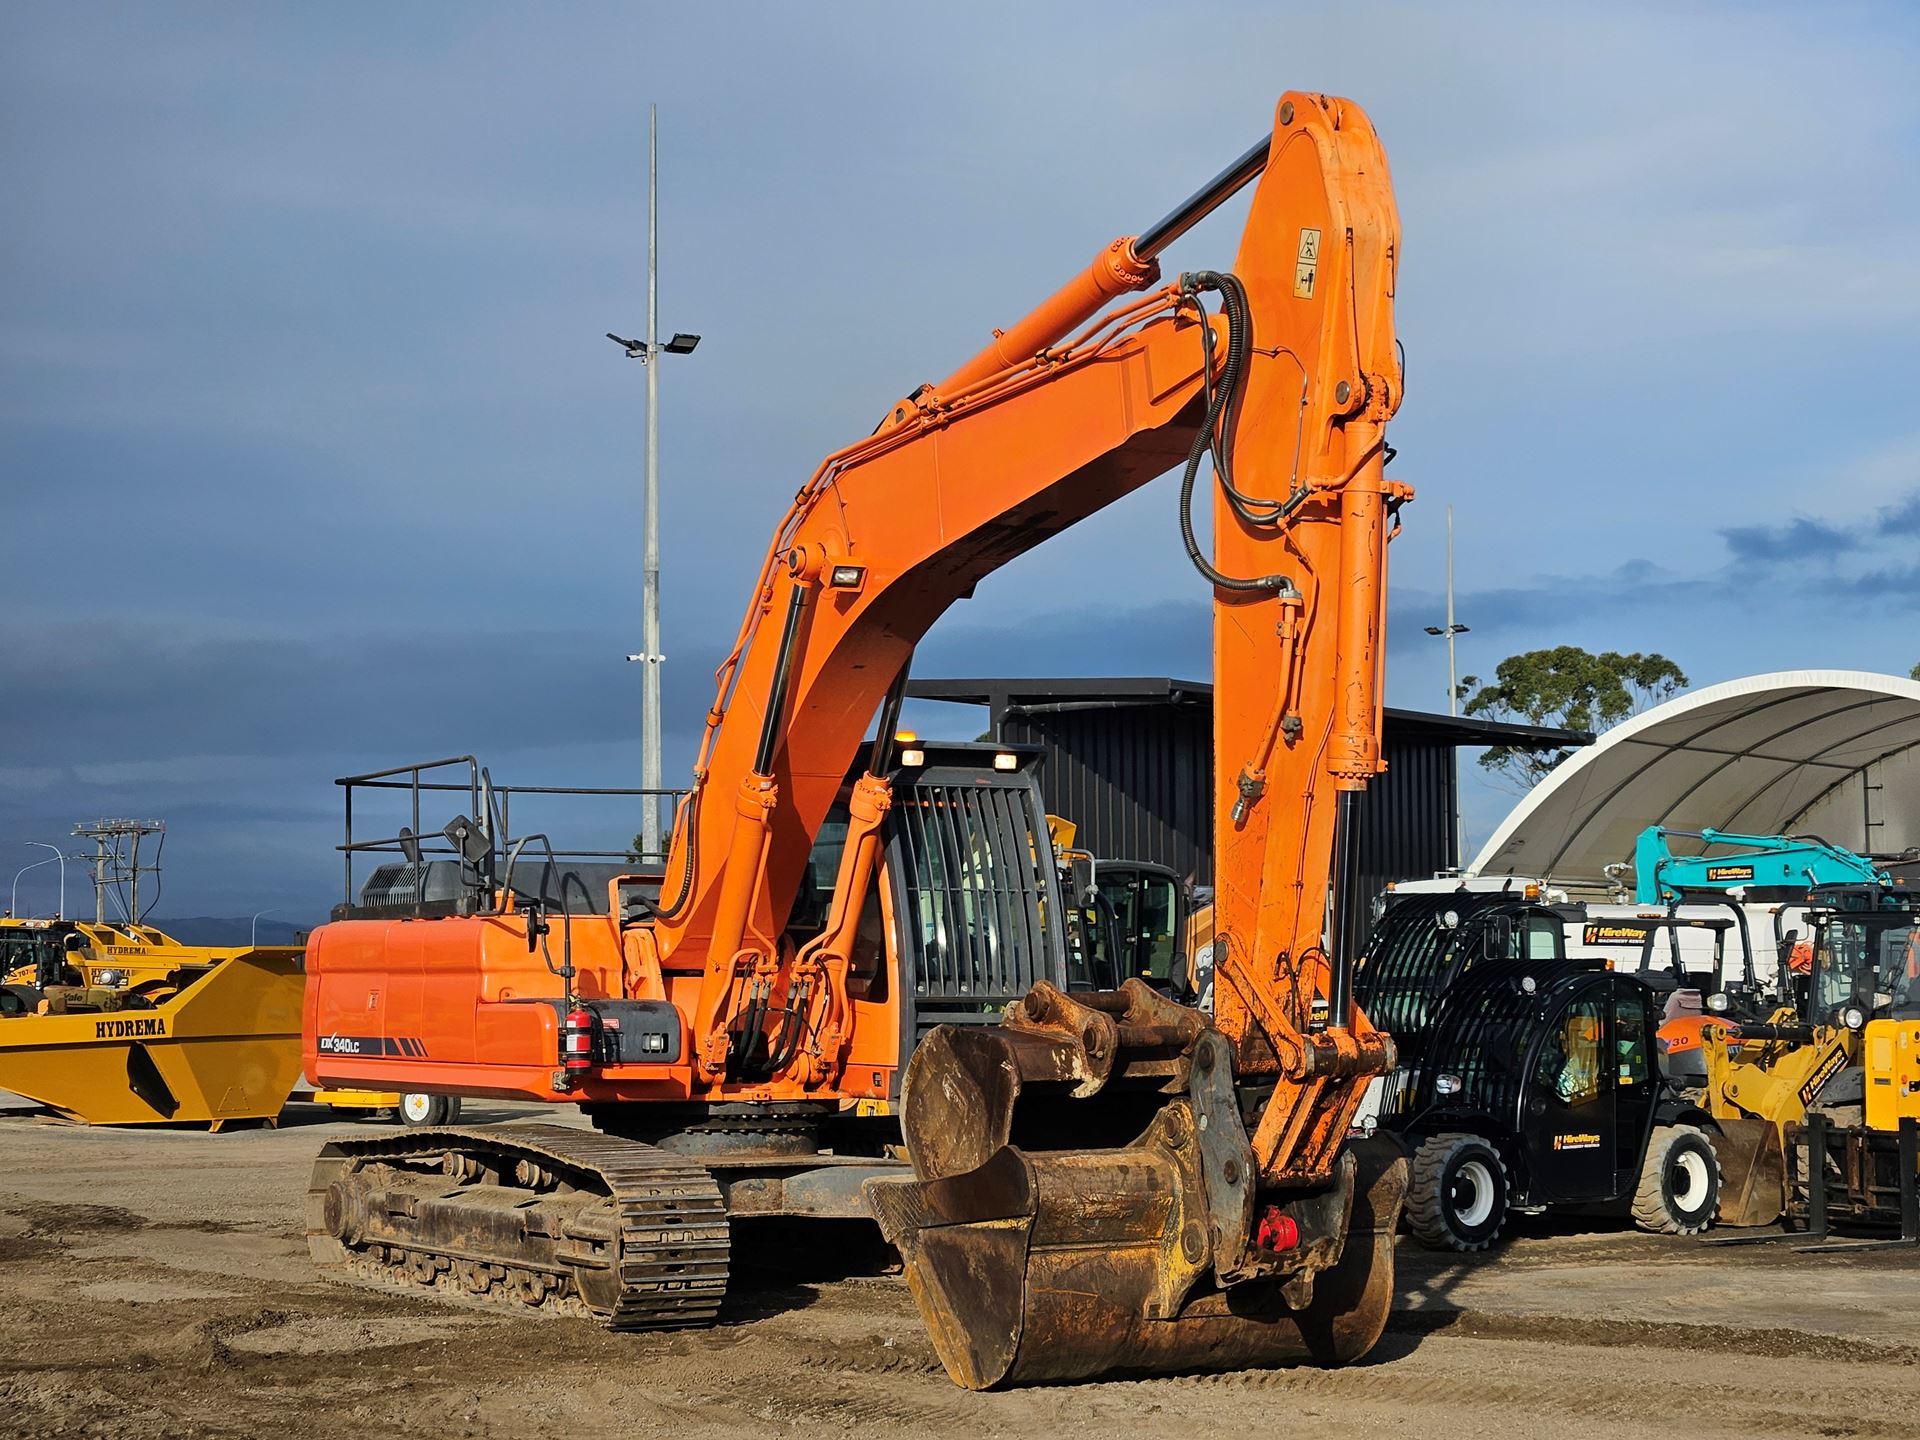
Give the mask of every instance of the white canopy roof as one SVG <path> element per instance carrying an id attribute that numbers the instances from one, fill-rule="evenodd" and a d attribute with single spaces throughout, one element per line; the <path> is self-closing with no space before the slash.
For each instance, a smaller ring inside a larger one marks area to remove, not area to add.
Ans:
<path id="1" fill-rule="evenodd" d="M 1885 852 L 1920 844 L 1920 683 L 1894 676 L 1852 671 L 1793 671 L 1744 678 L 1685 694 L 1623 723 L 1568 759 L 1523 799 L 1470 864 L 1469 874 L 1544 877 L 1575 891 L 1605 891 L 1605 866 L 1631 860 L 1635 835 L 1647 825 L 1762 833 L 1814 833 L 1848 848 Z"/>

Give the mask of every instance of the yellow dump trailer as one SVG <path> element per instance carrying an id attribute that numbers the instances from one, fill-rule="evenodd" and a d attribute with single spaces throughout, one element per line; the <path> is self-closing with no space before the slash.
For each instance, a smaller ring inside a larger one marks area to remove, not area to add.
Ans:
<path id="1" fill-rule="evenodd" d="M 65 1118 L 91 1124 L 201 1123 L 216 1131 L 232 1121 L 277 1117 L 300 1077 L 300 1043 L 303 978 L 298 947 L 249 947 L 224 953 L 215 963 L 180 967 L 177 992 L 149 1007 L 13 1016 L 0 1021 L 0 1088 L 39 1102 Z"/>

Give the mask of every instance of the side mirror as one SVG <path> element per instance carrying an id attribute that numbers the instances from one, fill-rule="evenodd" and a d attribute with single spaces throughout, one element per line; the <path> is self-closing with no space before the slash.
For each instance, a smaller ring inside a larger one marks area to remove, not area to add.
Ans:
<path id="1" fill-rule="evenodd" d="M 408 863 L 416 867 L 421 864 L 422 852 L 418 836 L 408 827 L 402 825 L 398 837 L 400 849 Z"/>
<path id="2" fill-rule="evenodd" d="M 1084 853 L 1077 853 L 1069 857 L 1070 880 L 1074 891 L 1075 904 L 1091 904 L 1097 896 L 1094 863 L 1092 857 Z"/>
<path id="3" fill-rule="evenodd" d="M 477 867 L 482 865 L 492 854 L 491 841 L 484 831 L 466 816 L 460 815 L 446 825 L 442 833 L 449 842 L 468 863 Z"/>
<path id="4" fill-rule="evenodd" d="M 538 905 L 530 905 L 526 911 L 526 943 L 528 952 L 532 953 L 537 949 L 540 939 L 550 931 L 550 923 L 546 918 Z"/>

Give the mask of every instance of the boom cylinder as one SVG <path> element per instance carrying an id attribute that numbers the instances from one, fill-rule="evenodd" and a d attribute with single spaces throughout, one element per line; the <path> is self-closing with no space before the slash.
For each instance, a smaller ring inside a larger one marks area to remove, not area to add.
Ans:
<path id="1" fill-rule="evenodd" d="M 808 603 L 808 581 L 797 578 L 792 586 L 775 669 L 757 747 L 754 769 L 758 775 L 767 776 L 771 774 L 781 732 L 799 632 Z"/>
<path id="2" fill-rule="evenodd" d="M 809 581 L 797 578 L 790 587 L 789 601 L 752 772 L 742 776 L 736 796 L 736 821 L 725 860 L 696 1013 L 697 1062 L 704 1074 L 718 1075 L 727 1061 L 722 1010 L 733 983 L 736 956 L 745 938 L 748 919 L 766 862 L 772 814 L 778 803 L 778 789 L 771 775 L 780 740 L 794 658 L 808 600 Z"/>
<path id="3" fill-rule="evenodd" d="M 1273 140 L 1270 135 L 1264 136 L 1212 180 L 1135 238 L 1132 249 L 1135 256 L 1144 261 L 1156 259 L 1167 247 L 1265 170 Z"/>
<path id="4" fill-rule="evenodd" d="M 1083 271 L 1010 329 L 996 333 L 994 341 L 934 388 L 947 395 L 1027 360 L 1067 336 L 1119 295 L 1145 288 L 1159 277 L 1157 258 L 1165 248 L 1265 170 L 1271 143 L 1270 134 L 1139 236 L 1115 239 Z"/>

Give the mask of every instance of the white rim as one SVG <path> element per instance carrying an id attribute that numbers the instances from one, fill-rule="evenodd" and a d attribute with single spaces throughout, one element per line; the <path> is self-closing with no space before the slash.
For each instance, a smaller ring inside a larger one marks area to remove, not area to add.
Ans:
<path id="1" fill-rule="evenodd" d="M 1465 1228 L 1478 1228 L 1490 1218 L 1495 1201 L 1495 1183 L 1490 1169 L 1484 1160 L 1474 1158 L 1463 1163 L 1456 1171 L 1451 1182 L 1456 1220 Z"/>
<path id="2" fill-rule="evenodd" d="M 405 1094 L 402 1099 L 402 1113 L 410 1121 L 417 1122 L 424 1121 L 429 1113 L 433 1097 L 423 1094 Z"/>
<path id="3" fill-rule="evenodd" d="M 1709 1179 L 1705 1158 L 1696 1151 L 1689 1149 L 1672 1158 L 1671 1186 L 1674 1203 L 1680 1210 L 1690 1213 L 1702 1207 L 1709 1189 Z"/>

